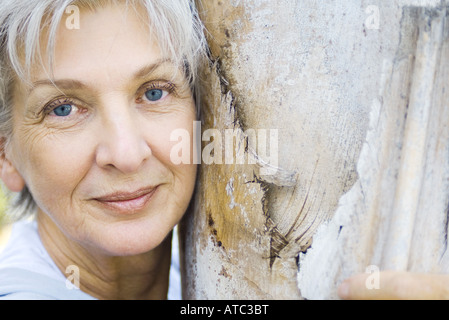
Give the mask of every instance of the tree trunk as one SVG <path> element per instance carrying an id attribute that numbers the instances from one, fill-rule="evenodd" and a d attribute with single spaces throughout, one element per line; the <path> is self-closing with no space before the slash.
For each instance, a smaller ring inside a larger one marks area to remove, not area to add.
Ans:
<path id="1" fill-rule="evenodd" d="M 182 224 L 183 272 L 183 296 L 188 299 L 276 299 L 335 298 L 336 285 L 346 276 L 374 264 L 382 268 L 392 268 L 435 271 L 446 245 L 448 196 L 447 191 L 449 142 L 444 101 L 448 101 L 443 79 L 448 79 L 448 61 L 446 8 L 437 1 L 317 1 L 207 0 L 199 7 L 208 32 L 213 64 L 202 72 L 202 161 L 194 206 Z M 435 215 L 428 219 L 422 214 L 430 212 Z M 422 255 L 423 248 L 432 250 Z"/>

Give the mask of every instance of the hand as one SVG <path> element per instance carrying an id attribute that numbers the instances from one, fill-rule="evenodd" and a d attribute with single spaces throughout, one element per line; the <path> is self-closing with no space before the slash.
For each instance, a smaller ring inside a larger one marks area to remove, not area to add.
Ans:
<path id="1" fill-rule="evenodd" d="M 353 300 L 444 300 L 449 299 L 449 275 L 423 274 L 404 272 L 397 272 L 387 271 L 379 273 L 379 284 L 378 288 L 371 289 L 366 285 L 368 277 L 373 276 L 369 274 L 360 274 L 352 277 L 344 281 L 338 289 L 338 294 L 342 299 Z"/>

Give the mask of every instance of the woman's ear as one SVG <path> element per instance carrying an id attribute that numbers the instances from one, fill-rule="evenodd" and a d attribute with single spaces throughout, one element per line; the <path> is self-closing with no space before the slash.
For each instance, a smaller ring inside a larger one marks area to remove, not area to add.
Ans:
<path id="1" fill-rule="evenodd" d="M 13 192 L 20 192 L 25 186 L 25 182 L 21 175 L 11 161 L 7 158 L 4 146 L 5 146 L 4 141 L 4 137 L 0 142 L 0 177 L 3 182 L 8 189 Z"/>

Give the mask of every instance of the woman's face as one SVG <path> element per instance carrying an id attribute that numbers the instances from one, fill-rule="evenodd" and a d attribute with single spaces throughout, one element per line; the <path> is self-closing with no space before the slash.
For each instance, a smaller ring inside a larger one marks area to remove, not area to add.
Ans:
<path id="1" fill-rule="evenodd" d="M 47 71 L 39 67 L 33 70 L 33 87 L 18 83 L 14 94 L 13 133 L 6 156 L 21 178 L 7 178 L 15 186 L 20 185 L 20 179 L 28 186 L 39 208 L 40 214 L 46 213 L 62 231 L 65 236 L 83 245 L 95 248 L 112 255 L 128 255 L 146 252 L 158 246 L 185 213 L 193 191 L 196 173 L 195 165 L 174 165 L 170 159 L 171 146 L 179 142 L 169 142 L 172 130 L 185 129 L 192 135 L 192 126 L 195 119 L 194 102 L 184 76 L 162 55 L 155 41 L 149 36 L 146 24 L 129 9 L 127 14 L 123 7 L 111 6 L 95 11 L 81 11 L 81 24 L 79 29 L 67 29 L 63 20 L 57 35 L 55 52 L 54 81 L 57 87 L 49 80 Z"/>

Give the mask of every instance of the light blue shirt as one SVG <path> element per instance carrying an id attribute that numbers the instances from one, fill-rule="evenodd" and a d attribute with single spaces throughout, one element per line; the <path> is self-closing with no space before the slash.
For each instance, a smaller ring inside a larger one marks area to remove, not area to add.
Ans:
<path id="1" fill-rule="evenodd" d="M 37 229 L 37 225 L 35 221 L 21 221 L 14 224 L 10 238 L 7 245 L 0 255 L 0 299 L 27 300 L 33 299 L 46 300 L 50 299 L 65 300 L 92 300 L 94 298 L 75 287 L 71 281 L 59 269 L 53 261 L 46 250 L 41 241 Z M 172 265 L 170 271 L 170 284 L 168 298 L 170 300 L 181 300 L 180 287 L 179 262 L 177 241 L 173 241 L 173 248 Z"/>
<path id="2" fill-rule="evenodd" d="M 3 269 L 0 269 L 0 299 L 5 300 L 90 300 L 94 300 L 94 298 L 78 289 L 69 289 L 65 281 L 58 280 L 41 274 L 24 269 L 18 268 L 7 268 Z"/>

